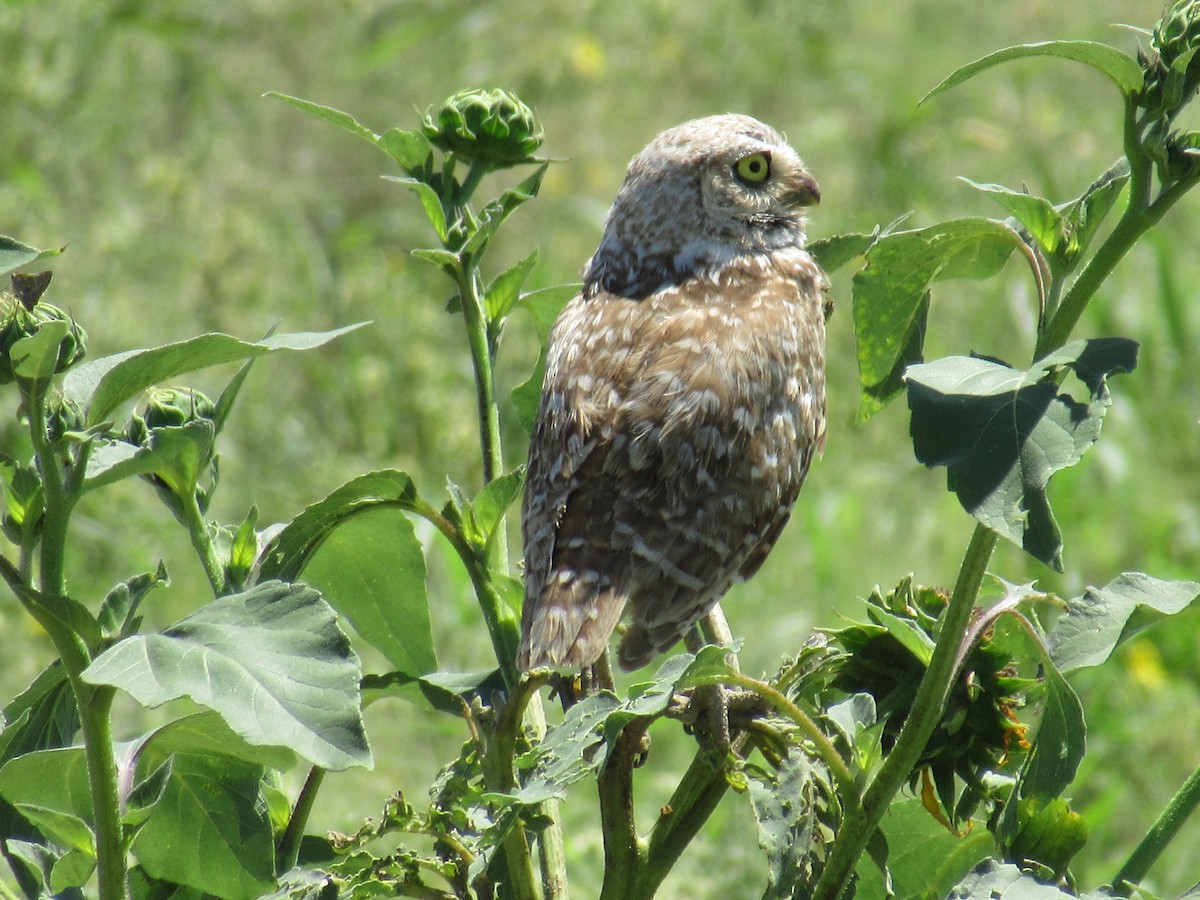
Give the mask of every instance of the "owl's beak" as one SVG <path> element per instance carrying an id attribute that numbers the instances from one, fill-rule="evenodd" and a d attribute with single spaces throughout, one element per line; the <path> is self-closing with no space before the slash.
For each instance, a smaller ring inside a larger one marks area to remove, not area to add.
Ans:
<path id="1" fill-rule="evenodd" d="M 790 181 L 788 193 L 788 198 L 795 206 L 802 207 L 814 206 L 819 204 L 821 195 L 819 186 L 813 177 L 806 172 L 800 171 Z"/>

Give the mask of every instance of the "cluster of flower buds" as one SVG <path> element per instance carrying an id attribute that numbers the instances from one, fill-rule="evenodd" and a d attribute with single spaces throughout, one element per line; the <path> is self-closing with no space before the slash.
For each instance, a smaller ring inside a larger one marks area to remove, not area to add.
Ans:
<path id="1" fill-rule="evenodd" d="M 1200 84 L 1200 0 L 1176 0 L 1153 30 L 1149 51 L 1141 54 L 1145 77 L 1139 104 L 1154 118 L 1170 121 L 1195 94 Z"/>
<path id="2" fill-rule="evenodd" d="M 435 115 L 432 111 L 425 115 L 422 126 L 425 135 L 433 145 L 442 150 L 498 169 L 529 162 L 545 138 L 531 109 L 513 93 L 499 89 L 489 91 L 472 89 L 459 92 L 448 98 Z"/>

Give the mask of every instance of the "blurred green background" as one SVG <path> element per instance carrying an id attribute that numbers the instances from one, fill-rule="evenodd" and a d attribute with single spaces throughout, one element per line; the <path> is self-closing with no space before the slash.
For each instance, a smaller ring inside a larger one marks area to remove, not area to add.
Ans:
<path id="1" fill-rule="evenodd" d="M 253 339 L 281 319 L 283 330 L 319 330 L 370 318 L 373 326 L 309 355 L 260 362 L 226 431 L 215 516 L 236 523 L 257 502 L 263 523 L 286 520 L 354 474 L 389 465 L 409 470 L 429 497 L 439 498 L 447 475 L 473 491 L 479 480 L 469 363 L 440 276 L 405 252 L 430 241 L 413 197 L 378 177 L 395 171 L 369 146 L 260 94 L 273 89 L 347 110 L 373 130 L 415 126 L 420 113 L 462 86 L 511 87 L 539 112 L 553 165 L 538 200 L 516 213 L 492 252 L 495 268 L 541 248 L 530 288 L 578 279 L 630 157 L 665 126 L 725 110 L 751 113 L 784 131 L 819 179 L 824 198 L 809 227 L 812 238 L 869 229 L 911 211 L 913 226 L 958 216 L 1002 214 L 954 176 L 1021 186 L 1060 202 L 1076 195 L 1119 155 L 1120 98 L 1100 74 L 1057 60 L 1006 65 L 918 109 L 917 100 L 957 66 L 1007 44 L 1061 37 L 1107 41 L 1133 52 L 1137 36 L 1111 23 L 1151 26 L 1162 9 L 1156 0 L 957 2 L 953 0 L 705 0 L 616 3 L 539 0 L 521 3 L 431 1 L 0 2 L 0 231 L 40 247 L 67 245 L 48 296 L 87 327 L 92 357 L 218 330 Z M 1140 370 L 1113 380 L 1114 404 L 1098 448 L 1054 483 L 1051 494 L 1066 538 L 1066 575 L 1058 575 L 1002 546 L 991 571 L 1070 595 L 1128 569 L 1194 579 L 1200 572 L 1199 458 L 1200 196 L 1189 197 L 1108 282 L 1077 334 L 1132 336 L 1143 343 Z M 830 440 L 783 539 L 761 575 L 725 602 L 748 671 L 773 671 L 779 657 L 873 589 L 913 571 L 920 582 L 951 585 L 973 524 L 944 489 L 944 474 L 914 463 L 902 401 L 859 428 L 848 272 L 834 277 L 837 307 L 829 333 Z M 1093 830 L 1075 869 L 1087 887 L 1105 881 L 1200 759 L 1200 644 L 1194 615 L 1132 642 L 1113 664 L 1075 678 L 1089 717 L 1089 755 L 1072 794 Z M 160 626 L 204 602 L 206 584 L 182 534 L 145 485 L 128 485 L 88 499 L 76 519 L 70 568 L 73 595 L 94 604 L 113 582 L 166 560 L 174 581 L 147 613 Z M 464 738 L 460 724 L 390 702 L 367 711 L 378 769 L 329 779 L 313 827 L 351 829 L 398 787 L 417 799 Z M 931 317 L 928 356 L 975 351 L 1027 363 L 1036 306 L 1023 267 L 1013 262 L 999 280 L 942 284 Z M 755 897 L 765 877 L 745 799 L 730 796 L 663 892 L 667 897 Z M 431 544 L 431 603 L 443 666 L 477 670 L 488 652 L 477 613 L 453 564 Z M 565 805 L 575 897 L 596 895 L 602 857 L 594 803 L 585 784 Z M 12 600 L 0 602 L 4 697 L 24 686 L 51 654 Z M 1194 825 L 1153 873 L 1153 887 L 1167 895 L 1200 880 Z M 498 365 L 505 390 L 525 379 L 537 351 L 531 327 L 514 318 Z M 664 737 L 642 793 L 650 811 L 665 799 L 686 749 Z M 510 415 L 506 435 L 510 466 L 523 461 L 525 438 Z M 154 715 L 122 707 L 124 738 Z M 11 413 L 0 425 L 6 446 L 18 427 Z M 216 392 L 229 372 L 196 380 Z"/>

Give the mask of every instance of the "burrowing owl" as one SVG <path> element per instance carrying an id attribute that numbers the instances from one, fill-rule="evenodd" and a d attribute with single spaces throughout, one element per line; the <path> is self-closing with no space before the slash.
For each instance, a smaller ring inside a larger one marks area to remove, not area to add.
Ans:
<path id="1" fill-rule="evenodd" d="M 691 121 L 661 133 L 632 162 L 609 215 L 599 248 L 585 269 L 583 290 L 566 306 L 551 332 L 544 390 L 530 451 L 523 519 L 526 587 L 518 665 L 577 668 L 597 660 L 623 612 L 630 621 L 617 654 L 623 669 L 638 668 L 674 644 L 735 582 L 756 572 L 779 536 L 825 432 L 825 275 L 805 250 L 804 209 L 819 200 L 819 188 L 795 151 L 771 128 L 745 115 L 722 115 Z"/>

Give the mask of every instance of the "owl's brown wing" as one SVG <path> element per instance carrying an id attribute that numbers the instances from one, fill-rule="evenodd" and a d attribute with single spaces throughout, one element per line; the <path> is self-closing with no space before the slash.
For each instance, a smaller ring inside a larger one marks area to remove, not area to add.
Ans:
<path id="1" fill-rule="evenodd" d="M 621 666 L 637 667 L 673 643 L 725 592 L 747 560 L 782 528 L 823 424 L 823 323 L 813 277 L 797 280 L 756 265 L 717 281 L 696 279 L 636 301 L 604 294 L 573 300 L 554 329 L 541 410 L 531 452 L 525 500 L 526 597 L 519 665 L 587 666 L 598 657 L 623 610 L 630 612 L 631 626 L 621 645 Z"/>

